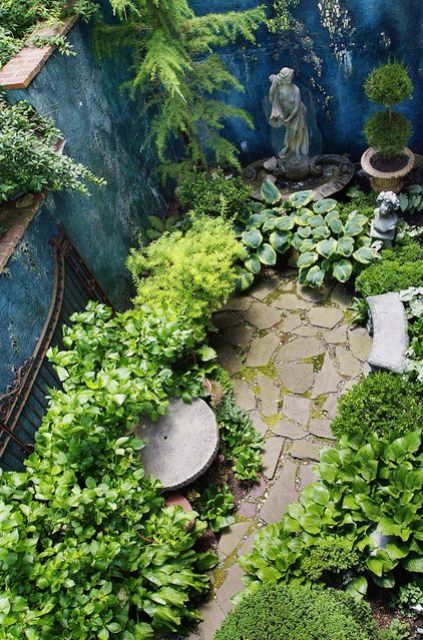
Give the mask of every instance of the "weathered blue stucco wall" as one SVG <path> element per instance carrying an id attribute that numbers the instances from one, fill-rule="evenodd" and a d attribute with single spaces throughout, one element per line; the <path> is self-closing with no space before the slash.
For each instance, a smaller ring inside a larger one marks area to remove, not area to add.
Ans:
<path id="1" fill-rule="evenodd" d="M 53 54 L 41 72 L 25 91 L 10 91 L 10 97 L 14 100 L 25 98 L 42 114 L 52 116 L 67 141 L 65 151 L 75 160 L 84 164 L 97 175 L 107 179 L 106 187 L 90 187 L 92 194 L 90 198 L 75 192 L 60 192 L 53 195 L 44 207 L 62 223 L 113 302 L 120 307 L 128 302 L 130 290 L 129 276 L 124 264 L 130 247 L 136 243 L 137 228 L 145 222 L 147 215 L 163 211 L 163 203 L 154 173 L 156 163 L 153 145 L 146 142 L 148 122 L 140 116 L 136 105 L 119 88 L 128 76 L 126 61 L 110 60 L 96 63 L 91 50 L 91 28 L 80 21 L 70 32 L 69 40 L 77 55 L 73 57 L 65 57 L 57 53 Z"/>
<path id="2" fill-rule="evenodd" d="M 280 39 L 263 29 L 259 33 L 257 47 L 230 47 L 222 52 L 227 65 L 246 87 L 243 94 L 233 94 L 230 99 L 253 115 L 256 130 L 251 132 L 241 122 L 230 123 L 228 130 L 238 145 L 246 140 L 249 152 L 246 159 L 261 157 L 279 149 L 280 139 L 273 135 L 267 123 L 268 107 L 266 98 L 269 87 L 268 76 L 283 66 L 293 66 L 305 101 L 310 110 L 310 119 L 314 151 L 348 153 L 356 161 L 366 146 L 362 131 L 365 120 L 373 108 L 364 94 L 362 87 L 365 77 L 373 67 L 394 57 L 406 63 L 415 84 L 414 99 L 406 102 L 399 109 L 412 120 L 415 132 L 410 144 L 416 152 L 423 153 L 423 129 L 420 124 L 423 112 L 423 0 L 340 0 L 340 9 L 347 9 L 352 28 L 338 30 L 332 40 L 322 24 L 317 0 L 302 0 L 294 14 L 305 24 L 312 39 L 314 52 L 321 63 L 322 74 L 318 77 L 312 65 L 304 61 L 304 50 L 299 41 L 285 36 Z M 192 0 L 192 5 L 198 13 L 250 8 L 259 4 L 254 0 L 211 0 L 207 4 L 201 0 Z M 333 44 L 347 52 L 341 63 L 333 53 Z M 310 89 L 311 77 L 321 85 L 322 90 Z M 329 105 L 330 117 L 326 112 L 324 101 L 326 96 L 332 97 Z M 271 1 L 265 3 L 271 13 Z"/>
<path id="3" fill-rule="evenodd" d="M 125 262 L 130 247 L 136 244 L 137 231 L 149 214 L 163 212 L 164 204 L 154 173 L 156 163 L 153 145 L 146 142 L 148 123 L 140 117 L 136 105 L 119 90 L 128 75 L 126 61 L 103 61 L 99 64 L 93 59 L 90 27 L 79 22 L 68 36 L 78 56 L 67 58 L 55 52 L 26 91 L 8 92 L 12 100 L 26 98 L 40 113 L 53 117 L 67 141 L 65 152 L 107 180 L 106 187 L 92 187 L 91 197 L 72 192 L 51 193 L 32 222 L 0 278 L 0 394 L 13 381 L 13 366 L 20 366 L 32 353 L 45 321 L 50 304 L 53 280 L 53 261 L 49 240 L 56 232 L 58 222 L 63 225 L 114 304 L 121 308 L 128 304 L 132 289 Z"/>

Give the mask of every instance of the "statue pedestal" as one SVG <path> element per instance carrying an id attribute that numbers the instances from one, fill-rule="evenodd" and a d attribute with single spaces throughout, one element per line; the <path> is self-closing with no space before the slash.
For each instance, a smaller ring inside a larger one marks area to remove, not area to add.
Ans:
<path id="1" fill-rule="evenodd" d="M 371 224 L 370 236 L 376 240 L 380 240 L 385 243 L 391 245 L 395 237 L 395 228 L 391 230 L 385 231 L 381 231 L 375 227 L 374 220 Z"/>
<path id="2" fill-rule="evenodd" d="M 304 179 L 309 175 L 310 169 L 310 160 L 309 156 L 295 156 L 288 158 L 279 158 L 275 156 L 263 162 L 263 167 L 270 173 L 276 176 L 281 177 L 290 182 L 295 182 Z"/>

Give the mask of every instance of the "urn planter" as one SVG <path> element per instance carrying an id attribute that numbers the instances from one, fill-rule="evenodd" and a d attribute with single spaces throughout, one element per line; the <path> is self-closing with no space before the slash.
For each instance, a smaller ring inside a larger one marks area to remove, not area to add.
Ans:
<path id="1" fill-rule="evenodd" d="M 373 190 L 379 193 L 383 191 L 392 191 L 396 193 L 400 192 L 404 185 L 404 178 L 413 170 L 415 163 L 415 157 L 413 152 L 407 146 L 403 153 L 407 158 L 407 163 L 400 169 L 392 171 L 384 171 L 376 169 L 372 163 L 372 159 L 379 153 L 376 149 L 371 147 L 364 152 L 361 158 L 361 165 L 363 170 L 370 176 L 371 184 Z"/>

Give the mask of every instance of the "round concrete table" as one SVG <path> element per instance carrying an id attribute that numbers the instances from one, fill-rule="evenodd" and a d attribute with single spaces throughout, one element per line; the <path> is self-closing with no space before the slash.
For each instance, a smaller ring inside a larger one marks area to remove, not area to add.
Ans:
<path id="1" fill-rule="evenodd" d="M 134 431 L 135 435 L 143 440 L 145 445 L 140 454 L 146 473 L 160 480 L 164 490 L 175 490 L 183 487 L 193 482 L 207 470 L 213 461 L 217 453 L 219 444 L 219 435 L 215 415 L 208 405 L 201 399 L 196 399 L 190 404 L 186 404 L 180 399 L 172 399 L 169 403 L 168 413 L 156 422 L 144 418 L 136 427 Z"/>

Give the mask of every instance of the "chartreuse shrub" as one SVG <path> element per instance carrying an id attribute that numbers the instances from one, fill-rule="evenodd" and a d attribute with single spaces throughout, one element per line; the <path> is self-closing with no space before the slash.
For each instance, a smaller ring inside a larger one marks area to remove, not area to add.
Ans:
<path id="1" fill-rule="evenodd" d="M 83 193 L 89 193 L 85 182 L 101 185 L 105 184 L 104 179 L 98 178 L 83 165 L 76 163 L 66 155 L 58 156 L 54 149 L 54 145 L 61 138 L 61 134 L 51 119 L 41 117 L 25 100 L 12 105 L 0 98 L 0 200 L 7 200 L 19 192 L 39 192 L 45 189 L 55 190 L 66 189 L 78 190 Z"/>
<path id="2" fill-rule="evenodd" d="M 292 246 L 299 254 L 297 262 L 300 284 L 316 287 L 321 287 L 327 279 L 335 279 L 342 283 L 347 282 L 355 272 L 374 260 L 374 253 L 370 247 L 371 240 L 367 233 L 369 217 L 356 211 L 351 211 L 343 220 L 337 209 L 338 203 L 333 199 L 325 199 L 313 203 L 314 195 L 312 191 L 296 192 L 281 204 L 282 195 L 274 184 L 267 180 L 262 185 L 261 193 L 265 204 L 251 204 L 250 209 L 239 222 L 238 229 L 242 241 L 248 252 L 239 280 L 239 288 L 245 289 L 252 285 L 255 275 L 260 273 L 262 265 L 271 266 L 276 264 L 278 253 L 286 253 Z"/>
<path id="3" fill-rule="evenodd" d="M 291 504 L 280 522 L 267 527 L 258 533 L 252 553 L 240 560 L 246 572 L 250 591 L 256 589 L 263 583 L 310 583 L 314 577 L 305 573 L 322 549 L 322 540 L 326 540 L 326 553 L 333 537 L 343 539 L 353 553 L 351 564 L 356 564 L 357 552 L 360 558 L 356 565 L 344 571 L 346 557 L 337 550 L 338 566 L 344 572 L 342 576 L 336 571 L 336 581 L 355 595 L 366 594 L 369 578 L 380 587 L 394 588 L 397 573 L 412 575 L 423 571 L 423 516 L 423 482 L 421 444 L 421 423 L 413 425 L 415 429 L 398 438 L 383 437 L 369 432 L 365 441 L 343 436 L 334 447 L 321 452 L 320 462 L 316 468 L 320 480 L 303 489 L 298 502 Z M 319 579 L 331 583 L 332 561 Z"/>
<path id="4" fill-rule="evenodd" d="M 417 427 L 423 425 L 423 384 L 418 382 L 412 382 L 396 374 L 387 372 L 377 372 L 364 378 L 347 393 L 341 397 L 338 406 L 338 413 L 331 426 L 333 433 L 339 437 L 343 435 L 353 436 L 365 441 L 373 434 L 389 438 L 403 436 Z"/>
<path id="5" fill-rule="evenodd" d="M 260 587 L 255 593 L 247 595 L 230 613 L 214 637 L 214 640 L 362 640 L 371 640 L 375 634 L 369 605 L 363 601 L 359 602 L 347 594 L 331 589 L 311 588 L 296 585 L 282 586 L 266 585 Z"/>
<path id="6" fill-rule="evenodd" d="M 132 251 L 127 264 L 134 278 L 137 290 L 137 294 L 134 300 L 136 306 L 147 304 L 165 311 L 174 317 L 183 316 L 187 323 L 196 323 L 201 328 L 225 302 L 234 289 L 236 280 L 236 271 L 234 264 L 241 254 L 242 250 L 230 223 L 220 218 L 213 219 L 206 216 L 192 218 L 192 225 L 185 234 L 181 230 L 166 235 L 144 249 Z"/>

